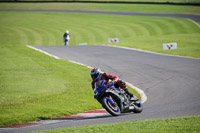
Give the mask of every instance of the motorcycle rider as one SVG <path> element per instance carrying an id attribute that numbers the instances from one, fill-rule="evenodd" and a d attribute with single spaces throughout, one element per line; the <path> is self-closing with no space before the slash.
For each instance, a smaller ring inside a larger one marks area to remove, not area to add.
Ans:
<path id="1" fill-rule="evenodd" d="M 64 45 L 66 45 L 64 46 L 68 45 L 70 38 L 69 31 L 67 29 L 63 36 Z"/>
<path id="2" fill-rule="evenodd" d="M 92 82 L 92 87 L 94 91 L 94 85 L 96 81 L 100 80 L 104 80 L 108 81 L 105 83 L 107 84 L 109 83 L 109 79 L 110 80 L 114 81 L 114 84 L 116 88 L 120 87 L 120 88 L 124 89 L 125 92 L 130 96 L 130 100 L 134 101 L 138 101 L 139 99 L 136 97 L 135 97 L 133 93 L 129 91 L 127 87 L 125 82 L 121 80 L 116 76 L 106 73 L 102 73 L 100 69 L 98 68 L 94 68 L 92 69 L 90 74 L 93 81 Z"/>

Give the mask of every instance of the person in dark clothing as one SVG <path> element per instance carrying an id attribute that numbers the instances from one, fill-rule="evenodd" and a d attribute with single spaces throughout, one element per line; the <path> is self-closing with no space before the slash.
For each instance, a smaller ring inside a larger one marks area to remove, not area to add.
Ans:
<path id="1" fill-rule="evenodd" d="M 63 36 L 64 44 L 65 46 L 68 45 L 70 38 L 69 31 L 67 29 Z"/>
<path id="2" fill-rule="evenodd" d="M 96 81 L 101 80 L 106 80 L 106 84 L 110 83 L 109 82 L 109 80 L 115 81 L 113 82 L 116 84 L 114 84 L 116 88 L 120 87 L 120 88 L 124 89 L 124 91 L 132 98 L 129 100 L 133 100 L 135 101 L 140 100 L 136 97 L 135 97 L 133 93 L 129 91 L 127 87 L 125 82 L 121 80 L 116 76 L 106 73 L 102 73 L 100 69 L 98 68 L 93 68 L 91 71 L 90 75 L 91 75 L 92 80 L 93 80 L 91 84 L 92 84 L 93 91 L 94 89 L 94 85 Z"/>

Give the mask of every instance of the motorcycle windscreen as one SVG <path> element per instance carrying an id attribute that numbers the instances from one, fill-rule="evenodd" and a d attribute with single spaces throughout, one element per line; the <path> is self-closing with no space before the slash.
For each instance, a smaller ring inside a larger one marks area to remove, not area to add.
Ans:
<path id="1" fill-rule="evenodd" d="M 103 93 L 106 88 L 106 85 L 104 84 L 105 82 L 105 80 L 99 80 L 95 82 L 94 86 L 95 86 L 94 90 L 95 92 L 93 93 L 100 95 L 102 94 L 100 93 Z"/>

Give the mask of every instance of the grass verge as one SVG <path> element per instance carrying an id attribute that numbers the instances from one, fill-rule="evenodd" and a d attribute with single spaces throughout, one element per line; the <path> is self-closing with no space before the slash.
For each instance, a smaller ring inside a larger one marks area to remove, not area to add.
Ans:
<path id="1" fill-rule="evenodd" d="M 100 104 L 93 99 L 93 93 L 91 88 L 90 69 L 82 66 L 71 63 L 65 60 L 59 60 L 49 57 L 38 52 L 28 48 L 24 46 L 19 46 L 5 47 L 1 46 L 0 55 L 1 55 L 0 74 L 0 117 L 0 126 L 10 125 L 17 124 L 25 123 L 31 121 L 36 121 L 42 119 L 47 119 L 59 117 L 66 115 L 70 115 L 89 110 L 93 109 L 97 109 L 101 108 Z"/>
<path id="2" fill-rule="evenodd" d="M 198 133 L 200 130 L 200 116 L 191 116 L 187 117 L 182 117 L 176 118 L 162 119 L 144 120 L 140 121 L 124 122 L 109 124 L 93 125 L 89 126 L 73 127 L 60 129 L 34 132 L 32 133 L 69 133 L 67 132 L 74 133 L 103 133 L 101 132 L 108 133 L 131 133 L 135 132 L 140 133 Z"/>

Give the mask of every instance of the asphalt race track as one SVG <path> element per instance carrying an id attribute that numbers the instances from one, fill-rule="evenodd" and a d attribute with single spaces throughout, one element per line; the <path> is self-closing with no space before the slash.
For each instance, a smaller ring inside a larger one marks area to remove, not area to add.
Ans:
<path id="1" fill-rule="evenodd" d="M 94 45 L 92 46 L 37 46 L 37 48 L 64 59 L 76 61 L 87 65 L 100 68 L 104 71 L 117 75 L 121 78 L 136 86 L 144 91 L 148 98 L 147 102 L 144 105 L 144 109 L 142 113 L 138 114 L 127 114 L 117 117 L 108 116 L 85 119 L 68 120 L 64 120 L 57 123 L 47 124 L 29 127 L 4 130 L 4 132 L 13 132 L 18 133 L 30 131 L 44 130 L 49 129 L 70 127 L 73 126 L 90 125 L 95 124 L 110 123 L 124 121 L 142 120 L 147 119 L 176 117 L 183 116 L 200 115 L 200 59 L 183 57 L 169 56 L 157 54 L 142 52 L 141 51 L 125 49 L 116 47 Z"/>
<path id="2" fill-rule="evenodd" d="M 143 52 L 135 50 L 126 49 L 115 47 L 95 45 L 91 46 L 34 46 L 42 50 L 59 57 L 62 59 L 72 60 L 94 67 L 98 67 L 105 71 L 113 74 L 143 90 L 149 99 L 144 104 L 144 109 L 142 113 L 138 114 L 126 114 L 118 117 L 106 116 L 100 117 L 70 120 L 64 120 L 57 123 L 46 124 L 40 125 L 21 128 L 6 129 L 0 130 L 0 132 L 7 133 L 19 133 L 42 130 L 71 127 L 74 126 L 91 125 L 95 124 L 110 123 L 125 121 L 142 120 L 146 119 L 163 118 L 176 117 L 183 116 L 200 115 L 200 59 L 194 58 L 181 57 L 158 54 Z M 196 22 L 199 23 L 199 15 Z"/>

